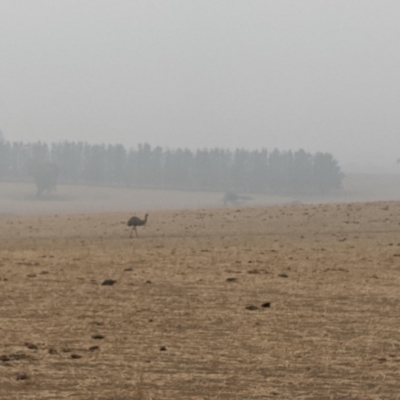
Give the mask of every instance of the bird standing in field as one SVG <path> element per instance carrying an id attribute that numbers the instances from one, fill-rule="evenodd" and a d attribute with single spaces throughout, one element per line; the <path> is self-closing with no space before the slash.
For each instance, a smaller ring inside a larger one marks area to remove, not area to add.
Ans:
<path id="1" fill-rule="evenodd" d="M 146 224 L 148 216 L 148 214 L 145 214 L 145 218 L 142 220 L 139 218 L 135 216 L 131 217 L 127 223 L 128 226 L 132 226 L 130 237 L 132 237 L 133 230 L 135 230 L 137 238 L 138 236 L 138 234 L 136 228 L 138 226 L 143 226 Z"/>

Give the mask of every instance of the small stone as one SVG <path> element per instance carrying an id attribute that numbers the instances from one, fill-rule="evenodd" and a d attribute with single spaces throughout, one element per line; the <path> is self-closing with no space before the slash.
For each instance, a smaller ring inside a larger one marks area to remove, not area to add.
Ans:
<path id="1" fill-rule="evenodd" d="M 71 353 L 71 358 L 74 359 L 78 359 L 82 358 L 82 356 L 78 354 L 74 354 L 76 353 L 72 354 Z"/>
<path id="2" fill-rule="evenodd" d="M 92 340 L 93 339 L 99 340 L 104 339 L 104 335 L 98 334 L 93 334 L 92 336 Z"/>
<path id="3" fill-rule="evenodd" d="M 254 311 L 258 309 L 258 307 L 253 305 L 248 305 L 250 306 L 246 306 L 246 309 L 250 311 Z"/>
<path id="4" fill-rule="evenodd" d="M 270 308 L 271 306 L 271 302 L 266 302 L 262 304 L 261 307 L 266 308 Z"/>
<path id="5" fill-rule="evenodd" d="M 98 346 L 91 346 L 89 349 L 89 351 L 95 351 L 100 349 L 100 347 Z"/>
<path id="6" fill-rule="evenodd" d="M 108 286 L 106 285 L 110 286 L 114 285 L 116 282 L 116 280 L 111 279 L 107 279 L 103 281 L 101 285 Z"/>
<path id="7" fill-rule="evenodd" d="M 161 346 L 160 349 L 160 351 L 167 351 L 167 348 L 165 346 Z"/>
<path id="8" fill-rule="evenodd" d="M 229 282 L 236 282 L 237 280 L 238 279 L 231 277 L 233 278 L 227 278 L 226 281 Z"/>
<path id="9" fill-rule="evenodd" d="M 38 348 L 38 346 L 32 343 L 28 342 L 26 342 L 25 345 L 27 348 L 34 350 L 37 350 Z"/>

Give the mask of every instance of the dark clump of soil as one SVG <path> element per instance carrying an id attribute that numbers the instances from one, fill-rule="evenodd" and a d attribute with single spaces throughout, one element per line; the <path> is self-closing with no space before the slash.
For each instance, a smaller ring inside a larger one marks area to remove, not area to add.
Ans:
<path id="1" fill-rule="evenodd" d="M 101 285 L 106 286 L 111 286 L 115 284 L 116 282 L 116 280 L 111 279 L 107 279 L 103 281 Z"/>
<path id="2" fill-rule="evenodd" d="M 28 379 L 28 375 L 25 373 L 19 373 L 18 375 L 17 373 L 16 379 L 17 381 L 22 380 L 26 380 Z"/>
<path id="3" fill-rule="evenodd" d="M 4 362 L 13 361 L 17 361 L 31 358 L 33 358 L 23 353 L 17 352 L 19 353 L 15 353 L 8 355 L 4 355 L 0 356 L 0 361 Z"/>
<path id="4" fill-rule="evenodd" d="M 254 270 L 249 270 L 248 273 L 251 274 L 258 274 L 261 272 L 257 269 L 252 269 Z"/>
<path id="5" fill-rule="evenodd" d="M 99 340 L 104 339 L 104 335 L 98 334 L 93 334 L 92 336 L 92 340 L 93 339 Z"/>

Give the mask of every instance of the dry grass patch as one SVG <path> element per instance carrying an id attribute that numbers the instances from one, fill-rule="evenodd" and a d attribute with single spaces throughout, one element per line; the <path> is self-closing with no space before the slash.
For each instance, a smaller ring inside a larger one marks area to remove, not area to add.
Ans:
<path id="1" fill-rule="evenodd" d="M 400 342 L 398 338 L 400 270 L 400 205 L 396 203 L 356 204 L 162 212 L 150 213 L 148 224 L 139 231 L 140 237 L 129 239 L 128 213 L 63 216 L 3 218 L 0 227 L 0 399 L 91 399 L 114 400 L 187 399 L 379 399 L 397 399 L 399 392 Z M 105 280 L 114 280 L 112 285 L 101 285 Z"/>

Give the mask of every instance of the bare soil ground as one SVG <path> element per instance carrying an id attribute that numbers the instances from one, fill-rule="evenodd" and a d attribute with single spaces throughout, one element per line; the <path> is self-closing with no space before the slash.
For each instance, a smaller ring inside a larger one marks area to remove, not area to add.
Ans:
<path id="1" fill-rule="evenodd" d="M 283 206 L 150 212 L 148 225 L 138 229 L 140 237 L 130 239 L 126 221 L 132 214 L 128 212 L 48 216 L 4 216 L 0 221 L 0 399 L 80 399 L 121 400 L 176 399 L 304 399 L 400 399 L 400 393 L 400 291 L 400 202 L 376 202 L 372 203 Z M 107 279 L 115 280 L 114 285 L 101 285 Z"/>

